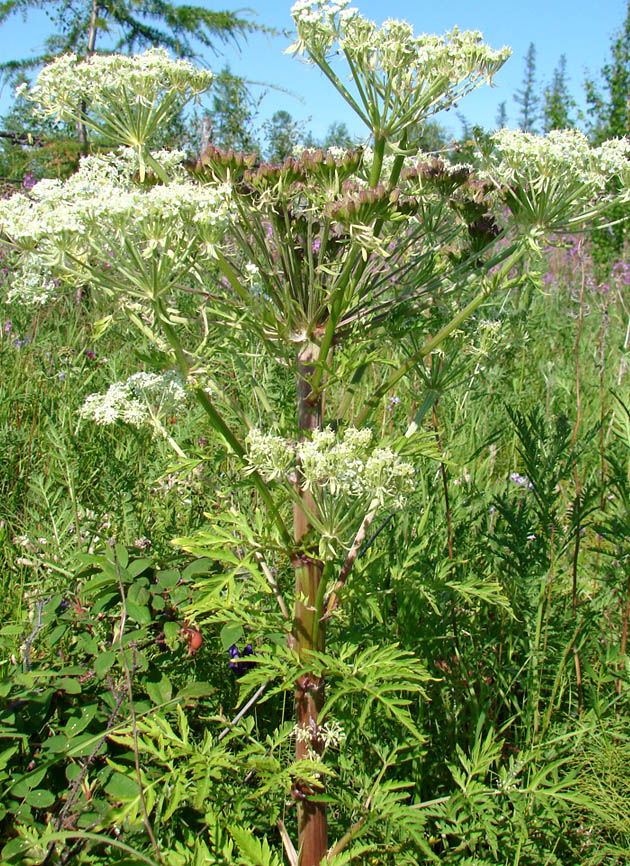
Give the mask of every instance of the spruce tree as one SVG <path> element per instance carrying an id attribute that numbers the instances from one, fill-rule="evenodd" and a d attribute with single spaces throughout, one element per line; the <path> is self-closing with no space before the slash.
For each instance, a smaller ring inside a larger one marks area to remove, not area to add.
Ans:
<path id="1" fill-rule="evenodd" d="M 499 105 L 496 117 L 496 123 L 497 129 L 504 129 L 507 125 L 508 119 L 506 106 L 506 102 L 504 99 Z"/>
<path id="2" fill-rule="evenodd" d="M 208 118 L 211 125 L 210 138 L 214 144 L 223 148 L 250 153 L 257 152 L 259 148 L 255 132 L 255 121 L 260 99 L 254 99 L 248 90 L 244 80 L 231 72 L 230 67 L 226 65 L 216 79 L 213 87 L 212 110 Z"/>
<path id="3" fill-rule="evenodd" d="M 536 93 L 536 51 L 534 43 L 532 42 L 525 57 L 525 70 L 522 87 L 514 95 L 514 101 L 520 106 L 519 127 L 523 132 L 536 132 L 536 122 L 538 118 L 539 104 L 539 98 Z"/>

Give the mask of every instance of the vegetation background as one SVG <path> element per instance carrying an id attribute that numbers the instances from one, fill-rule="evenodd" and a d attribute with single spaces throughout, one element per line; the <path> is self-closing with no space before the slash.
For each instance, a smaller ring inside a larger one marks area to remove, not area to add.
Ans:
<path id="1" fill-rule="evenodd" d="M 626 254 L 625 212 L 614 229 L 562 237 L 529 266 L 520 289 L 493 300 L 435 357 L 379 406 L 378 423 L 383 433 L 413 423 L 434 435 L 442 459 L 428 460 L 406 511 L 388 514 L 359 553 L 356 580 L 334 628 L 358 652 L 396 644 L 422 661 L 429 675 L 409 705 L 424 742 L 412 751 L 397 743 L 387 714 L 361 719 L 371 735 L 361 742 L 349 735 L 362 710 L 358 695 L 349 694 L 337 710 L 353 747 L 338 742 L 333 771 L 364 801 L 359 815 L 348 801 L 331 810 L 332 834 L 343 835 L 349 818 L 367 821 L 367 843 L 351 863 L 550 864 L 624 864 L 630 862 L 630 758 L 628 630 L 630 618 L 630 266 Z M 155 863 L 142 816 L 149 811 L 165 864 L 281 863 L 283 827 L 292 821 L 289 799 L 252 787 L 252 777 L 272 776 L 289 747 L 274 742 L 275 731 L 292 716 L 284 692 L 271 697 L 235 723 L 241 676 L 246 673 L 245 646 L 261 651 L 279 637 L 277 629 L 262 630 L 243 588 L 247 576 L 235 568 L 228 588 L 244 606 L 231 622 L 214 610 L 201 574 L 226 575 L 230 561 L 172 547 L 172 540 L 210 531 L 212 512 L 233 502 L 250 509 L 236 467 L 199 410 L 178 411 L 167 418 L 168 433 L 190 460 L 175 460 L 167 438 L 129 424 L 101 427 L 83 422 L 78 413 L 87 396 L 152 364 L 148 349 L 114 325 L 100 335 L 98 304 L 81 292 L 36 309 L 4 303 L 0 327 L 0 544 L 3 568 L 0 574 L 0 829 L 3 863 Z M 521 129 L 546 131 L 582 123 L 594 143 L 630 132 L 630 7 L 603 66 L 601 85 L 587 81 L 588 115 L 578 116 L 560 63 L 548 88 L 539 89 L 533 44 L 516 98 Z M 245 83 L 224 68 L 208 116 L 179 116 L 160 142 L 197 153 L 204 141 L 282 161 L 298 143 L 322 147 L 353 144 L 344 122 L 333 123 L 325 141 L 317 142 L 285 111 L 263 121 Z M 20 102 L 4 119 L 0 170 L 7 194 L 28 189 L 42 177 L 66 177 L 75 170 L 81 151 L 101 146 L 78 130 L 34 122 Z M 244 357 L 219 352 L 216 365 L 237 396 L 268 394 L 288 414 L 292 381 L 262 358 L 253 339 Z M 202 20 L 195 11 L 172 21 L 172 7 L 156 4 L 146 9 L 165 25 L 163 33 L 129 24 L 127 47 L 158 42 L 182 49 Z M 60 35 L 47 49 L 91 51 L 87 9 L 59 4 Z M 483 132 L 464 123 L 462 139 L 451 142 L 439 124 L 425 125 L 425 148 L 462 162 Z M 229 39 L 250 29 L 246 20 L 206 18 L 208 40 Z M 422 830 L 399 828 L 398 804 L 409 795 L 417 805 Z M 401 365 L 414 346 L 402 336 L 388 347 L 387 365 Z M 2 249 L 0 284 L 8 294 L 12 284 L 12 250 Z M 382 771 L 389 787 L 370 803 L 369 780 Z M 131 15 L 133 5 L 99 6 L 101 18 Z M 233 770 L 215 785 L 214 766 Z M 133 768 L 139 764 L 144 790 L 140 796 Z"/>

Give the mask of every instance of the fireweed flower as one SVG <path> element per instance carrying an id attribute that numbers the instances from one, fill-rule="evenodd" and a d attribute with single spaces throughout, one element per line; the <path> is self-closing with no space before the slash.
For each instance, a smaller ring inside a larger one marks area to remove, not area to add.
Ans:
<path id="1" fill-rule="evenodd" d="M 533 489 L 533 484 L 527 476 L 520 475 L 518 472 L 512 472 L 510 475 L 510 481 L 519 487 L 523 487 L 529 489 Z"/>

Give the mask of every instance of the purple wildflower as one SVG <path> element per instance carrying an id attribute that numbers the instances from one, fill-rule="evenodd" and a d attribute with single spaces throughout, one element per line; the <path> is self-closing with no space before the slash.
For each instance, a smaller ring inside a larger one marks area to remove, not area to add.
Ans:
<path id="1" fill-rule="evenodd" d="M 254 654 L 253 648 L 251 644 L 248 644 L 243 651 L 242 656 L 237 645 L 233 644 L 228 651 L 231 660 L 229 664 L 230 665 L 230 669 L 234 671 L 237 677 L 244 675 L 253 663 L 253 661 L 237 660 Z"/>
<path id="2" fill-rule="evenodd" d="M 84 350 L 84 354 L 88 359 L 93 360 L 96 358 L 96 353 L 90 350 Z"/>
<path id="3" fill-rule="evenodd" d="M 24 175 L 22 185 L 25 190 L 29 190 L 33 188 L 37 182 L 37 181 L 33 172 L 29 172 Z"/>
<path id="4" fill-rule="evenodd" d="M 4 325 L 3 330 L 5 334 L 7 334 L 11 331 L 12 325 L 12 324 L 11 320 L 7 320 Z"/>
<path id="5" fill-rule="evenodd" d="M 518 472 L 512 472 L 510 476 L 510 481 L 520 487 L 525 487 L 529 489 L 533 489 L 533 483 L 529 480 L 527 476 L 520 475 Z"/>

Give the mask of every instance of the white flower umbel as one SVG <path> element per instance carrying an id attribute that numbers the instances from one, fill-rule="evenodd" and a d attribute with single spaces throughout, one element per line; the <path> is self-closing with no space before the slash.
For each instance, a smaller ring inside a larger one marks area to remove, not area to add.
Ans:
<path id="1" fill-rule="evenodd" d="M 91 420 L 100 425 L 110 425 L 118 421 L 122 421 L 139 428 L 146 425 L 155 424 L 163 414 L 176 412 L 183 407 L 186 401 L 186 393 L 181 376 L 172 370 L 159 374 L 141 372 L 134 374 L 124 382 L 113 383 L 104 394 L 94 393 L 88 396 L 79 413 L 82 418 Z"/>
<path id="2" fill-rule="evenodd" d="M 25 83 L 18 87 L 17 93 L 36 103 L 36 113 L 68 122 L 76 119 L 79 104 L 84 101 L 96 109 L 108 109 L 111 102 L 128 102 L 135 106 L 153 107 L 167 95 L 175 94 L 185 101 L 210 89 L 214 76 L 210 71 L 199 69 L 186 60 L 172 60 L 164 49 L 153 48 L 140 55 L 97 55 L 81 60 L 74 54 L 63 55 L 42 69 L 32 87 Z"/>
<path id="3" fill-rule="evenodd" d="M 507 47 L 496 52 L 484 43 L 479 32 L 454 30 L 443 37 L 423 34 L 415 36 L 411 25 L 403 21 L 388 19 L 379 29 L 375 23 L 364 18 L 345 0 L 329 3 L 318 0 L 300 0 L 291 8 L 298 35 L 297 41 L 287 50 L 305 56 L 321 68 L 347 101 L 377 137 L 382 136 L 397 141 L 404 129 L 446 108 L 483 82 L 491 83 L 494 75 L 511 53 Z M 328 61 L 337 51 L 347 59 L 356 87 L 352 94 L 332 68 Z"/>
<path id="4" fill-rule="evenodd" d="M 611 198 L 606 191 L 611 183 L 617 179 L 626 189 L 630 181 L 630 141 L 626 139 L 614 139 L 594 148 L 582 132 L 570 129 L 552 131 L 545 136 L 503 128 L 492 135 L 494 149 L 492 153 L 478 153 L 486 173 L 497 185 L 505 188 L 507 202 L 518 225 L 528 230 L 559 231 L 573 227 L 595 217 L 604 210 Z"/>
<path id="5" fill-rule="evenodd" d="M 389 448 L 374 448 L 372 430 L 349 428 L 337 437 L 331 428 L 313 431 L 312 438 L 295 444 L 275 435 L 263 433 L 255 429 L 250 431 L 247 437 L 247 457 L 251 468 L 257 470 L 267 481 L 298 476 L 298 465 L 303 488 L 307 490 L 324 490 L 334 497 L 361 498 L 368 501 L 376 500 L 380 505 L 393 500 L 400 505 L 413 489 L 414 467 L 401 459 Z"/>
<path id="6" fill-rule="evenodd" d="M 251 471 L 258 471 L 265 481 L 284 481 L 298 505 L 302 507 L 300 498 L 293 489 L 298 478 L 303 490 L 310 490 L 317 507 L 317 514 L 308 514 L 309 519 L 320 534 L 320 557 L 325 560 L 337 556 L 342 548 L 349 549 L 366 511 L 375 511 L 381 506 L 402 507 L 414 488 L 415 469 L 412 464 L 400 459 L 390 448 L 374 447 L 372 430 L 349 428 L 339 435 L 328 428 L 314 431 L 311 439 L 295 443 L 273 434 L 266 434 L 254 429 L 247 436 L 247 459 Z"/>
<path id="7" fill-rule="evenodd" d="M 64 182 L 57 180 L 42 180 L 27 194 L 17 194 L 6 200 L 0 200 L 0 236 L 39 260 L 42 267 L 53 269 L 56 273 L 71 274 L 78 284 L 87 282 L 112 294 L 125 294 L 150 301 L 171 291 L 180 278 L 193 279 L 194 268 L 187 251 L 194 247 L 195 261 L 202 271 L 216 243 L 220 242 L 231 213 L 229 191 L 222 185 L 201 184 L 184 176 L 181 166 L 182 154 L 156 154 L 171 177 L 168 183 L 146 186 L 138 185 L 139 158 L 135 151 L 126 147 L 117 153 L 83 158 L 77 172 Z"/>
<path id="8" fill-rule="evenodd" d="M 22 84 L 17 92 L 37 104 L 37 114 L 68 122 L 80 120 L 111 142 L 136 148 L 140 161 L 140 175 L 143 179 L 146 164 L 166 181 L 166 175 L 147 149 L 151 136 L 181 110 L 187 102 L 210 88 L 214 75 L 206 70 L 201 70 L 184 60 L 172 60 L 164 49 L 154 48 L 140 55 L 96 55 L 80 60 L 73 54 L 63 55 L 43 69 L 32 88 Z"/>
<path id="9" fill-rule="evenodd" d="M 56 296 L 57 284 L 53 278 L 47 273 L 40 260 L 34 254 L 27 254 L 20 257 L 16 267 L 12 269 L 8 281 L 8 288 L 5 299 L 7 303 L 16 302 L 26 306 L 38 306 L 46 303 Z"/>
<path id="10" fill-rule="evenodd" d="M 258 471 L 266 481 L 282 480 L 295 470 L 295 447 L 282 437 L 270 434 L 265 434 L 254 427 L 246 436 L 247 458 L 251 471 Z"/>

